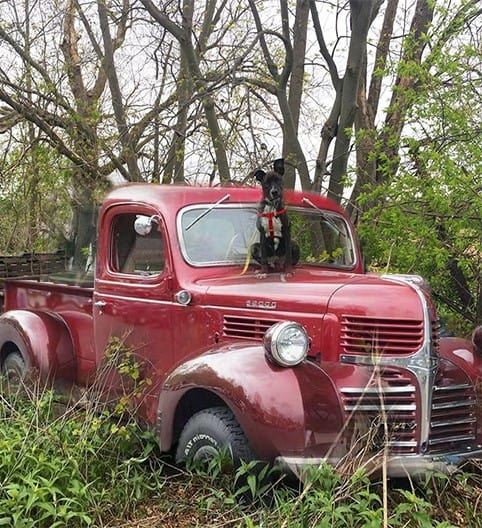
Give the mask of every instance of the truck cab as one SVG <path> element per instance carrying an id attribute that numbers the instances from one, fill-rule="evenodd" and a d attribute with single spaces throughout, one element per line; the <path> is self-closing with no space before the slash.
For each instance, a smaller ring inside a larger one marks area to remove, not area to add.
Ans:
<path id="1" fill-rule="evenodd" d="M 440 337 L 438 320 L 428 286 L 419 276 L 366 274 L 354 228 L 340 207 L 322 196 L 292 191 L 285 196 L 292 237 L 300 249 L 300 257 L 290 274 L 275 268 L 263 277 L 250 249 L 259 239 L 256 223 L 260 189 L 245 187 L 184 187 L 167 185 L 131 184 L 114 189 L 103 201 L 99 218 L 95 273 L 93 285 L 21 280 L 5 281 L 5 312 L 0 318 L 0 359 L 5 374 L 34 367 L 44 379 L 62 379 L 86 388 L 97 382 L 113 340 L 125 346 L 141 365 L 140 378 L 146 381 L 136 409 L 139 420 L 157 429 L 161 450 L 174 451 L 178 462 L 203 458 L 227 448 L 234 461 L 256 459 L 279 463 L 297 473 L 307 466 L 327 461 L 335 465 L 347 464 L 356 457 L 373 470 L 380 464 L 380 455 L 389 452 L 388 469 L 390 476 L 422 475 L 429 470 L 449 471 L 466 459 L 482 456 L 482 438 L 477 390 L 481 371 L 480 326 L 473 341 Z M 102 386 L 115 393 L 120 381 L 111 374 Z"/>

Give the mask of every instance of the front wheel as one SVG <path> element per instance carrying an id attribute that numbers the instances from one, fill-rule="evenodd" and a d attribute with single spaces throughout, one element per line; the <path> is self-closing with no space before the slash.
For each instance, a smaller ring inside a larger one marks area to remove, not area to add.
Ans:
<path id="1" fill-rule="evenodd" d="M 3 361 L 1 368 L 1 374 L 11 381 L 16 381 L 20 380 L 25 376 L 26 372 L 26 365 L 24 360 L 19 351 L 13 351 L 8 354 Z"/>
<path id="2" fill-rule="evenodd" d="M 241 460 L 248 462 L 254 459 L 254 457 L 246 437 L 233 414 L 230 410 L 224 407 L 213 407 L 201 411 L 195 414 L 189 419 L 181 433 L 176 453 L 176 463 L 205 463 L 217 457 L 228 457 L 230 465 L 238 466 Z"/>

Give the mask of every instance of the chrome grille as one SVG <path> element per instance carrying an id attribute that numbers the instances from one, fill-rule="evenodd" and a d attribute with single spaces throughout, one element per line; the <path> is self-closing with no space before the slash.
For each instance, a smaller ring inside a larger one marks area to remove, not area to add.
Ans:
<path id="1" fill-rule="evenodd" d="M 449 450 L 461 442 L 475 440 L 476 434 L 476 396 L 473 387 L 469 384 L 464 384 L 445 386 L 434 386 L 432 400 L 432 412 L 430 428 L 429 448 L 430 452 L 440 452 Z"/>
<path id="2" fill-rule="evenodd" d="M 341 319 L 341 346 L 344 354 L 361 354 L 406 355 L 412 354 L 419 350 L 423 343 L 423 334 L 424 326 L 422 320 L 414 319 L 372 318 L 374 317 L 345 315 Z"/>
<path id="3" fill-rule="evenodd" d="M 238 316 L 225 316 L 223 323 L 223 336 L 225 337 L 247 339 L 262 339 L 265 333 L 270 327 L 279 321 L 266 319 Z"/>
<path id="4" fill-rule="evenodd" d="M 416 395 L 416 388 L 411 379 L 401 374 L 392 372 L 382 373 L 378 386 L 371 386 L 362 388 L 354 387 L 345 387 L 341 389 L 345 413 L 353 425 L 363 423 L 374 429 L 369 433 L 369 437 L 372 441 L 374 449 L 381 449 L 386 441 L 391 451 L 395 453 L 415 453 L 417 448 Z"/>

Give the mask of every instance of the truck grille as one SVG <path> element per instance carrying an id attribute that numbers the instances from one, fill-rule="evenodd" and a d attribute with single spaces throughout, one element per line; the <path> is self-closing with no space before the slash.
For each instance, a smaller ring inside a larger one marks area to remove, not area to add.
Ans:
<path id="1" fill-rule="evenodd" d="M 416 319 L 403 319 L 377 318 L 362 316 L 343 315 L 341 323 L 341 346 L 344 354 L 372 354 L 395 355 L 410 355 L 420 349 L 423 343 L 423 321 Z"/>
<path id="2" fill-rule="evenodd" d="M 356 388 L 346 387 L 341 389 L 345 413 L 350 421 L 352 428 L 359 427 L 361 422 L 367 428 L 367 437 L 371 444 L 371 450 L 380 450 L 386 443 L 392 452 L 401 453 L 415 453 L 417 448 L 416 395 L 416 388 L 410 377 L 396 370 L 384 369 L 378 380 L 377 386 L 371 386 L 363 388 Z"/>
<path id="3" fill-rule="evenodd" d="M 430 426 L 429 451 L 432 453 L 443 452 L 454 448 L 455 446 L 460 447 L 460 442 L 465 442 L 474 440 L 476 435 L 476 397 L 473 388 L 470 384 L 458 384 L 460 385 L 440 386 L 434 386 L 432 400 L 432 413 Z"/>
<path id="4" fill-rule="evenodd" d="M 345 413 L 351 422 L 350 431 L 363 420 L 373 428 L 369 436 L 372 449 L 382 449 L 386 439 L 391 452 L 397 454 L 409 454 L 418 452 L 419 441 L 416 413 L 417 408 L 416 387 L 408 376 L 404 376 L 402 372 L 392 371 L 388 377 L 386 368 L 379 378 L 378 386 L 371 386 L 364 388 L 351 388 L 346 387 L 341 389 Z M 451 451 L 455 449 L 460 450 L 462 442 L 469 444 L 476 439 L 476 414 L 477 398 L 473 387 L 468 383 L 452 383 L 447 386 L 434 385 L 432 394 L 430 433 L 427 449 L 433 454 Z M 388 424 L 385 431 L 384 420 Z"/>
<path id="5" fill-rule="evenodd" d="M 262 339 L 265 333 L 270 327 L 279 321 L 266 319 L 238 316 L 225 316 L 223 323 L 223 336 L 225 337 L 247 339 Z"/>
<path id="6" fill-rule="evenodd" d="M 440 322 L 438 318 L 431 320 L 431 336 L 432 348 L 438 351 L 440 346 L 440 337 L 441 327 Z"/>

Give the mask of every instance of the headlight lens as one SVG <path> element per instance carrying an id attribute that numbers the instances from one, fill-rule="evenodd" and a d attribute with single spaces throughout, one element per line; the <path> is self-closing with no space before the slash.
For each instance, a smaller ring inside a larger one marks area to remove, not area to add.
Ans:
<path id="1" fill-rule="evenodd" d="M 279 365 L 288 367 L 297 365 L 306 358 L 309 346 L 309 338 L 304 328 L 300 324 L 295 322 L 285 321 L 273 325 L 266 333 L 264 337 L 264 344 L 268 357 Z"/>

